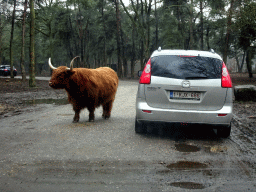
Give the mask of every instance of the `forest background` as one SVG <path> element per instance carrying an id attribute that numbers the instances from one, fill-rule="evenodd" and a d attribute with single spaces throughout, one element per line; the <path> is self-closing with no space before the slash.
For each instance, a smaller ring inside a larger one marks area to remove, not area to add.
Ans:
<path id="1" fill-rule="evenodd" d="M 225 64 L 229 58 L 235 60 L 235 65 L 228 65 L 229 70 L 235 72 L 241 72 L 246 65 L 249 77 L 253 77 L 253 70 L 255 66 L 253 59 L 255 54 L 256 24 L 256 2 L 252 0 L 130 0 L 128 5 L 121 0 L 0 0 L 0 64 L 15 66 L 22 75 L 25 81 L 26 73 L 30 75 L 29 83 L 31 87 L 35 86 L 35 75 L 50 74 L 50 70 L 48 66 L 48 59 L 51 58 L 55 67 L 62 65 L 68 65 L 74 56 L 80 56 L 76 63 L 75 67 L 83 67 L 94 68 L 102 66 L 109 66 L 115 69 L 120 77 L 135 77 L 137 73 L 134 66 L 138 65 L 139 70 L 143 68 L 152 51 L 156 50 L 159 46 L 163 49 L 176 49 L 213 50 L 222 56 Z"/>

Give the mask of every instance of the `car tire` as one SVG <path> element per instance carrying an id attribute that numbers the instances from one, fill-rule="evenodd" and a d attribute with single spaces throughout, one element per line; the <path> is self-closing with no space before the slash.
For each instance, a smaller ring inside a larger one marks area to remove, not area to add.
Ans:
<path id="1" fill-rule="evenodd" d="M 144 123 L 140 122 L 137 121 L 137 118 L 135 118 L 135 132 L 141 134 L 146 132 L 146 125 Z"/>
<path id="2" fill-rule="evenodd" d="M 231 130 L 231 125 L 227 126 L 224 126 L 217 129 L 217 136 L 222 138 L 226 138 L 230 136 Z"/>

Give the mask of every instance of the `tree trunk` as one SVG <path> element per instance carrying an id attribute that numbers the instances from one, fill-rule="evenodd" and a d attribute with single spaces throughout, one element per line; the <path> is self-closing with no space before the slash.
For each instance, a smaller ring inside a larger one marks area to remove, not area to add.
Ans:
<path id="1" fill-rule="evenodd" d="M 30 33 L 30 58 L 29 75 L 29 87 L 36 87 L 35 74 L 35 15 L 34 4 L 34 0 L 30 0 Z"/>
<path id="2" fill-rule="evenodd" d="M 14 0 L 14 4 L 12 18 L 12 24 L 11 31 L 10 46 L 10 74 L 11 78 L 14 78 L 13 71 L 13 39 L 14 27 L 15 13 L 16 9 L 15 11 L 16 7 L 16 0 Z"/>
<path id="3" fill-rule="evenodd" d="M 74 32 L 71 19 L 71 16 L 69 16 L 68 19 L 69 24 L 67 25 L 70 27 L 69 30 L 69 36 L 66 38 L 68 38 L 67 41 L 69 51 L 69 55 L 71 59 L 74 57 L 74 50 L 72 45 L 73 45 L 74 34 L 73 30 Z"/>
<path id="4" fill-rule="evenodd" d="M 201 38 L 200 43 L 200 49 L 203 50 L 204 50 L 204 40 L 203 25 L 203 4 L 202 0 L 200 0 L 200 12 L 201 16 L 200 17 L 201 28 L 200 31 L 201 29 L 200 40 Z"/>
<path id="5" fill-rule="evenodd" d="M 81 13 L 82 15 L 81 11 L 80 6 L 78 6 L 78 10 L 77 21 L 76 19 L 78 29 L 79 41 L 79 49 L 78 54 L 79 54 L 82 61 L 84 60 L 84 57 L 83 52 L 84 54 L 83 47 L 84 49 L 83 42 L 83 26 L 84 22 L 82 20 Z M 81 64 L 79 60 L 78 65 L 80 68 L 81 66 Z"/>
<path id="6" fill-rule="evenodd" d="M 136 56 L 135 45 L 135 33 L 136 27 L 133 23 L 132 36 L 132 51 L 131 66 L 131 78 L 134 78 L 134 69 Z"/>
<path id="7" fill-rule="evenodd" d="M 242 61 L 241 65 L 239 69 L 239 73 L 242 73 L 242 71 L 244 63 L 246 52 L 246 50 L 244 50 L 243 58 Z"/>
<path id="8" fill-rule="evenodd" d="M 127 77 L 128 73 L 127 64 L 126 52 L 124 51 L 126 50 L 124 41 L 123 32 L 121 29 L 121 40 L 122 54 L 123 65 L 124 71 L 123 70 L 124 76 L 125 77 Z"/>
<path id="9" fill-rule="evenodd" d="M 141 49 L 140 58 L 141 70 L 145 69 L 144 68 L 144 43 L 141 39 L 141 46 L 140 51 Z"/>
<path id="10" fill-rule="evenodd" d="M 191 0 L 191 5 L 189 13 L 190 12 L 189 16 L 190 14 L 190 19 L 189 23 L 190 21 L 189 29 L 189 33 L 190 35 L 189 40 L 189 44 L 188 49 L 194 49 L 194 44 L 193 29 L 193 0 Z"/>
<path id="11" fill-rule="evenodd" d="M 3 33 L 2 20 L 1 13 L 0 16 L 0 63 L 2 63 L 2 37 Z"/>
<path id="12" fill-rule="evenodd" d="M 246 62 L 249 75 L 249 78 L 252 78 L 253 77 L 252 68 L 252 47 L 248 47 L 247 49 L 247 53 Z"/>
<path id="13" fill-rule="evenodd" d="M 134 74 L 136 60 L 137 56 L 136 58 L 136 53 L 135 40 L 137 39 L 136 32 L 136 26 L 134 22 L 132 26 L 133 27 L 132 30 L 132 51 L 131 66 L 131 78 L 134 78 L 135 77 Z M 135 22 L 138 18 L 136 14 L 135 13 L 134 20 Z M 137 1 L 137 11 L 138 9 L 138 0 Z M 133 0 L 132 3 L 133 5 Z"/>
<path id="14" fill-rule="evenodd" d="M 86 50 L 85 48 L 86 56 L 86 64 L 87 68 L 91 68 L 91 65 L 89 61 L 90 61 L 89 49 L 88 49 L 90 41 L 90 40 L 89 36 L 90 32 L 87 28 L 86 33 Z"/>
<path id="15" fill-rule="evenodd" d="M 156 0 L 155 0 L 154 4 L 155 2 L 155 17 L 156 23 L 155 36 L 156 40 L 154 41 L 156 41 L 155 45 L 155 49 L 158 49 L 158 45 L 159 47 L 158 42 L 158 17 L 157 13 Z"/>
<path id="16" fill-rule="evenodd" d="M 121 77 L 122 77 L 122 70 L 121 55 L 121 48 L 120 43 L 121 39 L 120 30 L 120 24 L 121 20 L 119 6 L 119 0 L 115 0 L 116 11 L 116 15 L 117 29 L 116 33 L 117 43 L 117 49 L 118 65 L 118 76 Z"/>
<path id="17" fill-rule="evenodd" d="M 104 34 L 103 38 L 104 43 L 103 58 L 103 66 L 107 66 L 107 60 L 106 45 L 106 25 L 104 17 L 104 10 L 105 0 L 102 0 L 102 11 L 101 9 L 102 13 L 103 28 Z"/>
<path id="18" fill-rule="evenodd" d="M 231 28 L 232 13 L 233 9 L 234 0 L 231 0 L 230 7 L 227 20 L 227 30 L 225 42 L 224 47 L 223 59 L 224 63 L 227 63 L 227 58 L 229 43 L 229 39 Z"/>
<path id="19" fill-rule="evenodd" d="M 152 0 L 150 0 L 149 3 L 148 7 L 147 8 L 147 3 L 145 3 L 145 8 L 147 16 L 146 19 L 146 27 L 147 29 L 145 49 L 145 58 L 144 58 L 145 60 L 149 59 L 150 55 L 150 31 L 151 31 L 150 28 L 150 22 L 151 6 Z"/>
<path id="20" fill-rule="evenodd" d="M 209 36 L 210 28 L 211 27 L 207 26 L 207 30 L 206 35 L 207 47 L 209 51 L 211 47 L 210 46 Z"/>
<path id="21" fill-rule="evenodd" d="M 22 81 L 25 81 L 26 79 L 26 74 L 24 65 L 25 61 L 25 33 L 26 25 L 25 21 L 26 17 L 27 4 L 27 0 L 25 0 L 24 5 L 24 9 L 22 21 L 22 42 L 21 57 L 21 61 L 20 65 L 22 77 Z"/>
<path id="22" fill-rule="evenodd" d="M 239 73 L 240 64 L 239 63 L 239 59 L 237 53 L 235 53 L 236 65 L 237 63 L 236 67 L 237 65 L 237 69 L 234 71 L 237 72 L 238 71 Z"/>

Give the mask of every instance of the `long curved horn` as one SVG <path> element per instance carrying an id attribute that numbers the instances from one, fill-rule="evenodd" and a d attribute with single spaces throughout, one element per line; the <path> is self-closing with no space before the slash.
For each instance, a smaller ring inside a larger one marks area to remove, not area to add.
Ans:
<path id="1" fill-rule="evenodd" d="M 79 57 L 81 56 L 77 56 L 73 58 L 70 64 L 70 68 L 68 70 L 72 71 L 74 62 L 74 60 Z"/>
<path id="2" fill-rule="evenodd" d="M 49 58 L 48 63 L 50 68 L 54 70 L 58 68 L 54 67 L 53 66 L 51 63 L 51 58 Z"/>

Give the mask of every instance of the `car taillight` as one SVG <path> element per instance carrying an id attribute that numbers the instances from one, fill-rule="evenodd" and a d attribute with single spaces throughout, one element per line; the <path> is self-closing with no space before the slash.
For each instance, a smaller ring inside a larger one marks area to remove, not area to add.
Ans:
<path id="1" fill-rule="evenodd" d="M 150 84 L 151 80 L 151 60 L 150 58 L 144 68 L 143 72 L 142 72 L 139 83 L 142 84 Z"/>
<path id="2" fill-rule="evenodd" d="M 148 113 L 152 113 L 152 111 L 148 110 L 142 110 L 143 112 Z"/>
<path id="3" fill-rule="evenodd" d="M 6 69 L 4 69 L 4 71 L 9 71 Z"/>
<path id="4" fill-rule="evenodd" d="M 228 71 L 226 66 L 224 62 L 223 61 L 222 67 L 222 71 L 221 84 L 223 88 L 232 88 L 232 82 Z"/>
<path id="5" fill-rule="evenodd" d="M 219 117 L 223 117 L 227 116 L 227 114 L 218 114 Z"/>

